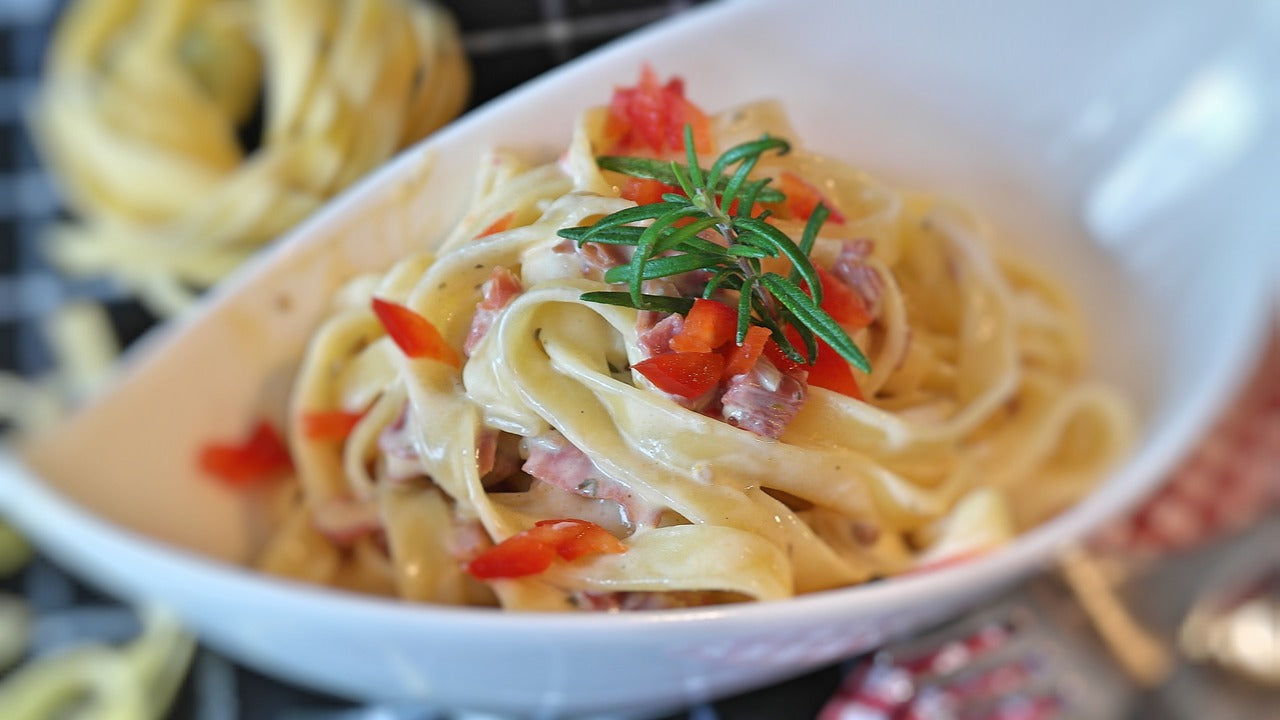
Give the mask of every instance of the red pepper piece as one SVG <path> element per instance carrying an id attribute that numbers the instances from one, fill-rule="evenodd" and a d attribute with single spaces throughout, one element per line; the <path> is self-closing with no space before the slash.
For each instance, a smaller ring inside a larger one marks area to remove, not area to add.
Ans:
<path id="1" fill-rule="evenodd" d="M 723 373 L 725 362 L 723 355 L 712 352 L 674 352 L 651 357 L 634 365 L 634 369 L 639 372 L 662 391 L 688 399 L 692 399 L 703 395 L 718 384 Z"/>
<path id="2" fill-rule="evenodd" d="M 515 215 L 514 211 L 505 214 L 496 219 L 476 236 L 476 239 L 481 238 L 511 229 Z"/>
<path id="3" fill-rule="evenodd" d="M 625 552 L 627 546 L 602 527 L 591 522 L 578 519 L 540 520 L 529 532 L 540 537 L 553 546 L 560 557 L 567 561 L 594 554 L 609 554 Z"/>
<path id="4" fill-rule="evenodd" d="M 807 220 L 812 214 L 820 202 L 830 211 L 828 221 L 838 224 L 845 224 L 845 218 L 833 204 L 813 185 L 796 174 L 784 171 L 778 176 L 779 188 L 786 196 L 785 206 L 791 218 L 802 220 Z"/>
<path id="5" fill-rule="evenodd" d="M 661 84 L 651 67 L 644 65 L 638 85 L 633 87 L 615 89 L 606 118 L 605 134 L 613 141 L 612 153 L 629 153 L 644 151 L 660 156 L 667 153 L 676 153 L 684 149 L 683 133 L 686 123 L 692 127 L 695 149 L 699 154 L 712 152 L 709 118 L 701 109 L 685 98 L 683 80 L 673 77 L 665 84 Z"/>
<path id="6" fill-rule="evenodd" d="M 821 338 L 817 338 L 818 353 L 816 361 L 809 367 L 808 383 L 813 386 L 829 389 L 860 400 L 864 398 L 848 362 L 842 357 Z"/>
<path id="7" fill-rule="evenodd" d="M 537 538 L 524 533 L 519 533 L 483 551 L 468 563 L 466 567 L 467 572 L 479 579 L 511 578 L 537 574 L 549 568 L 556 555 L 554 547 Z"/>
<path id="8" fill-rule="evenodd" d="M 521 577 L 541 573 L 550 567 L 556 555 L 569 562 L 588 555 L 626 552 L 626 546 L 602 527 L 588 521 L 577 519 L 540 520 L 534 527 L 512 536 L 482 552 L 467 564 L 466 571 L 479 579 L 492 579 Z"/>
<path id="9" fill-rule="evenodd" d="M 251 434 L 244 442 L 239 444 L 211 443 L 203 447 L 199 453 L 198 464 L 203 471 L 232 486 L 244 487 L 275 478 L 292 470 L 291 458 L 287 447 L 271 423 L 263 420 L 256 425 Z"/>
<path id="10" fill-rule="evenodd" d="M 396 344 L 407 357 L 418 359 L 423 358 L 433 359 L 461 368 L 461 358 L 455 350 L 447 344 L 438 330 L 430 321 L 407 307 L 374 297 L 372 301 L 372 308 L 383 326 Z"/>
<path id="11" fill-rule="evenodd" d="M 873 317 L 861 294 L 856 291 L 828 270 L 815 266 L 821 284 L 823 299 L 820 305 L 834 320 L 848 328 L 861 329 L 871 324 Z M 808 292 L 807 284 L 802 283 L 803 289 Z"/>
<path id="12" fill-rule="evenodd" d="M 738 314 L 737 310 L 717 301 L 698 298 L 694 300 L 694 305 L 685 317 L 680 332 L 673 336 L 669 344 L 670 348 L 678 352 L 711 352 L 733 339 L 737 331 Z"/>
<path id="13" fill-rule="evenodd" d="M 318 411 L 302 413 L 301 419 L 304 435 L 310 439 L 319 440 L 342 440 L 349 436 L 352 430 L 363 416 L 362 412 L 350 412 L 339 410 L 333 411 Z"/>
<path id="14" fill-rule="evenodd" d="M 790 372 L 797 369 L 802 369 L 808 372 L 807 383 L 812 386 L 821 387 L 838 392 L 860 400 L 864 398 L 849 363 L 824 341 L 820 338 L 815 338 L 818 351 L 816 360 L 811 364 L 797 363 L 786 356 L 774 341 L 767 342 L 763 353 L 783 372 Z M 786 327 L 785 333 L 787 338 L 802 356 L 807 359 L 807 350 L 798 333 L 791 327 Z"/>
<path id="15" fill-rule="evenodd" d="M 629 177 L 620 190 L 620 196 L 625 199 L 632 200 L 638 205 L 644 205 L 662 202 L 662 195 L 668 193 L 675 193 L 682 194 L 679 187 L 667 184 L 657 180 L 645 178 Z"/>
<path id="16" fill-rule="evenodd" d="M 767 328 L 753 325 L 749 327 L 741 345 L 735 345 L 729 353 L 724 372 L 724 377 L 731 377 L 749 372 L 753 369 L 758 359 L 762 354 L 769 340 L 771 333 Z"/>

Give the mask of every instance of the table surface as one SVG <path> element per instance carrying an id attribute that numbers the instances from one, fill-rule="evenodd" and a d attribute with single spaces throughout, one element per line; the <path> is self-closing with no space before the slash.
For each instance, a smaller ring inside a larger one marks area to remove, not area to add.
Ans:
<path id="1" fill-rule="evenodd" d="M 3 0 L 0 4 L 0 370 L 35 378 L 52 367 L 52 357 L 41 336 L 40 323 L 65 302 L 90 299 L 105 305 L 121 343 L 129 344 L 153 325 L 154 319 L 141 305 L 106 279 L 65 279 L 49 266 L 38 247 L 42 227 L 60 211 L 56 192 L 41 168 L 23 126 L 22 107 L 37 83 L 43 49 L 60 4 L 52 0 Z M 473 107 L 544 71 L 629 31 L 679 12 L 697 2 L 662 0 L 454 0 L 446 2 L 458 18 L 476 76 L 471 103 Z M 275 681 L 238 665 L 209 650 L 200 649 L 170 717 L 200 720 L 290 718 L 294 720 L 328 720 L 370 718 L 430 720 L 454 717 L 428 708 L 364 708 Z M 125 638 L 137 628 L 133 612 L 65 574 L 46 559 L 38 558 L 21 573 L 0 583 L 0 590 L 22 594 L 44 621 L 46 642 L 65 642 L 71 637 Z M 851 659 L 769 688 L 696 707 L 670 717 L 694 720 L 744 720 L 816 717 L 860 658 Z M 1172 589 L 1186 587 L 1188 568 L 1214 562 L 1223 545 L 1200 549 L 1201 556 L 1154 572 L 1146 580 Z M 1156 693 L 1125 711 L 1131 717 L 1189 717 Z M 1043 577 L 1032 580 L 1027 587 L 1054 581 Z"/>

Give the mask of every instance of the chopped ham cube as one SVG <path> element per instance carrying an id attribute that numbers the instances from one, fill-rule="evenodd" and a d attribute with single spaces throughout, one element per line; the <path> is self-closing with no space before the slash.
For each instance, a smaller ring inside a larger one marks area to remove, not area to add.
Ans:
<path id="1" fill-rule="evenodd" d="M 425 476 L 422 466 L 420 456 L 415 446 L 414 437 L 408 418 L 408 405 L 407 402 L 396 420 L 384 427 L 378 436 L 378 450 L 384 461 L 384 471 L 389 483 L 404 483 L 416 478 Z"/>
<path id="2" fill-rule="evenodd" d="M 640 332 L 638 336 L 638 345 L 646 358 L 672 352 L 670 345 L 671 339 L 683 329 L 683 316 L 673 313 L 658 321 L 648 329 Z"/>
<path id="3" fill-rule="evenodd" d="M 382 529 L 381 519 L 376 508 L 372 504 L 348 498 L 337 497 L 320 502 L 312 510 L 312 518 L 315 528 L 328 539 L 339 545 L 348 545 L 360 538 L 378 531 Z"/>
<path id="4" fill-rule="evenodd" d="M 874 249 L 874 242 L 869 239 L 860 239 L 845 242 L 841 251 L 832 268 L 833 273 L 861 296 L 873 318 L 878 316 L 882 294 L 884 289 L 884 281 L 876 269 L 866 263 Z"/>
<path id="5" fill-rule="evenodd" d="M 721 400 L 722 405 L 721 416 L 727 423 L 768 438 L 778 438 L 799 411 L 805 399 L 807 387 L 803 371 L 790 374 L 783 373 L 766 358 L 761 357 L 750 371 L 730 378 Z"/>
<path id="6" fill-rule="evenodd" d="M 573 240 L 564 240 L 556 245 L 553 250 L 558 253 L 576 253 L 579 258 L 583 274 L 590 279 L 599 280 L 603 278 L 604 273 L 610 269 L 630 262 L 632 250 L 626 246 L 591 242 L 586 242 L 580 247 Z"/>
<path id="7" fill-rule="evenodd" d="M 556 430 L 525 440 L 528 456 L 522 470 L 540 481 L 569 492 L 585 497 L 610 500 L 618 503 L 626 513 L 629 522 L 634 526 L 650 526 L 657 523 L 662 509 L 647 505 L 622 483 L 604 472 L 582 451 Z"/>
<path id="8" fill-rule="evenodd" d="M 478 432 L 476 454 L 478 469 L 478 473 L 482 478 L 495 468 L 499 431 L 484 426 Z"/>
<path id="9" fill-rule="evenodd" d="M 519 472 L 521 465 L 517 444 L 512 440 L 517 440 L 518 436 L 507 434 L 483 425 L 478 432 L 476 453 L 478 473 L 487 486 L 498 483 Z"/>
<path id="10" fill-rule="evenodd" d="M 462 561 L 468 561 L 493 544 L 482 524 L 477 520 L 459 520 L 454 523 L 453 533 L 449 536 L 447 549 L 451 556 Z"/>
<path id="11" fill-rule="evenodd" d="M 669 297 L 681 297 L 679 290 L 671 281 L 665 279 L 645 280 L 641 289 L 645 294 Z M 666 317 L 669 313 L 647 310 L 641 310 L 638 314 L 636 328 L 638 334 L 643 335 L 645 331 L 652 329 L 659 322 Z"/>
<path id="12" fill-rule="evenodd" d="M 490 278 L 482 286 L 483 299 L 477 304 L 469 332 L 463 346 L 464 354 L 470 356 L 494 322 L 502 309 L 524 290 L 518 277 L 507 268 L 498 266 L 494 268 Z"/>

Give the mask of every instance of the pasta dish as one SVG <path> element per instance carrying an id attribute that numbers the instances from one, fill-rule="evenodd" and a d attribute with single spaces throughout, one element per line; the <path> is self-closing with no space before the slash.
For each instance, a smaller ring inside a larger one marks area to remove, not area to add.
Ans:
<path id="1" fill-rule="evenodd" d="M 764 102 L 709 116 L 686 98 L 681 80 L 661 81 L 646 67 L 637 86 L 616 89 L 610 103 L 581 114 L 563 155 L 543 163 L 503 150 L 482 159 L 468 212 L 435 250 L 405 258 L 382 276 L 357 278 L 340 291 L 300 365 L 282 438 L 263 424 L 245 447 L 210 447 L 200 460 L 210 472 L 238 480 L 287 465 L 296 481 L 294 499 L 258 563 L 266 571 L 298 579 L 430 603 L 493 605 L 519 610 L 631 610 L 778 599 L 913 572 L 987 552 L 1079 499 L 1124 449 L 1132 426 L 1127 405 L 1111 389 L 1083 378 L 1087 343 L 1071 299 L 1045 274 L 989 247 L 989 230 L 971 214 L 937 197 L 904 191 L 800 146 L 779 105 Z"/>

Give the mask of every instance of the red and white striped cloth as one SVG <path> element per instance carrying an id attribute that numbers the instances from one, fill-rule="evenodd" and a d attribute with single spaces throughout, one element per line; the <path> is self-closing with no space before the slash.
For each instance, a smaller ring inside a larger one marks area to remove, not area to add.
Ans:
<path id="1" fill-rule="evenodd" d="M 1280 329 L 1278 325 L 1264 357 L 1233 406 L 1214 426 L 1188 458 L 1136 512 L 1105 529 L 1091 541 L 1094 551 L 1142 562 L 1188 549 L 1247 526 L 1280 506 Z M 1018 640 L 1019 629 L 996 617 L 975 626 L 965 621 L 939 632 L 953 635 L 942 641 L 900 643 L 854 665 L 818 715 L 819 720 L 1048 720 L 1077 713 L 1064 710 L 1064 698 L 1034 681 L 1034 657 L 992 662 L 987 656 Z"/>
<path id="2" fill-rule="evenodd" d="M 1261 363 L 1231 409 L 1221 418 L 1197 448 L 1156 493 L 1132 515 L 1107 528 L 1094 540 L 1094 548 L 1101 552 L 1123 552 L 1143 559 L 1188 549 L 1247 525 L 1280 506 L 1280 329 L 1273 336 Z"/>

